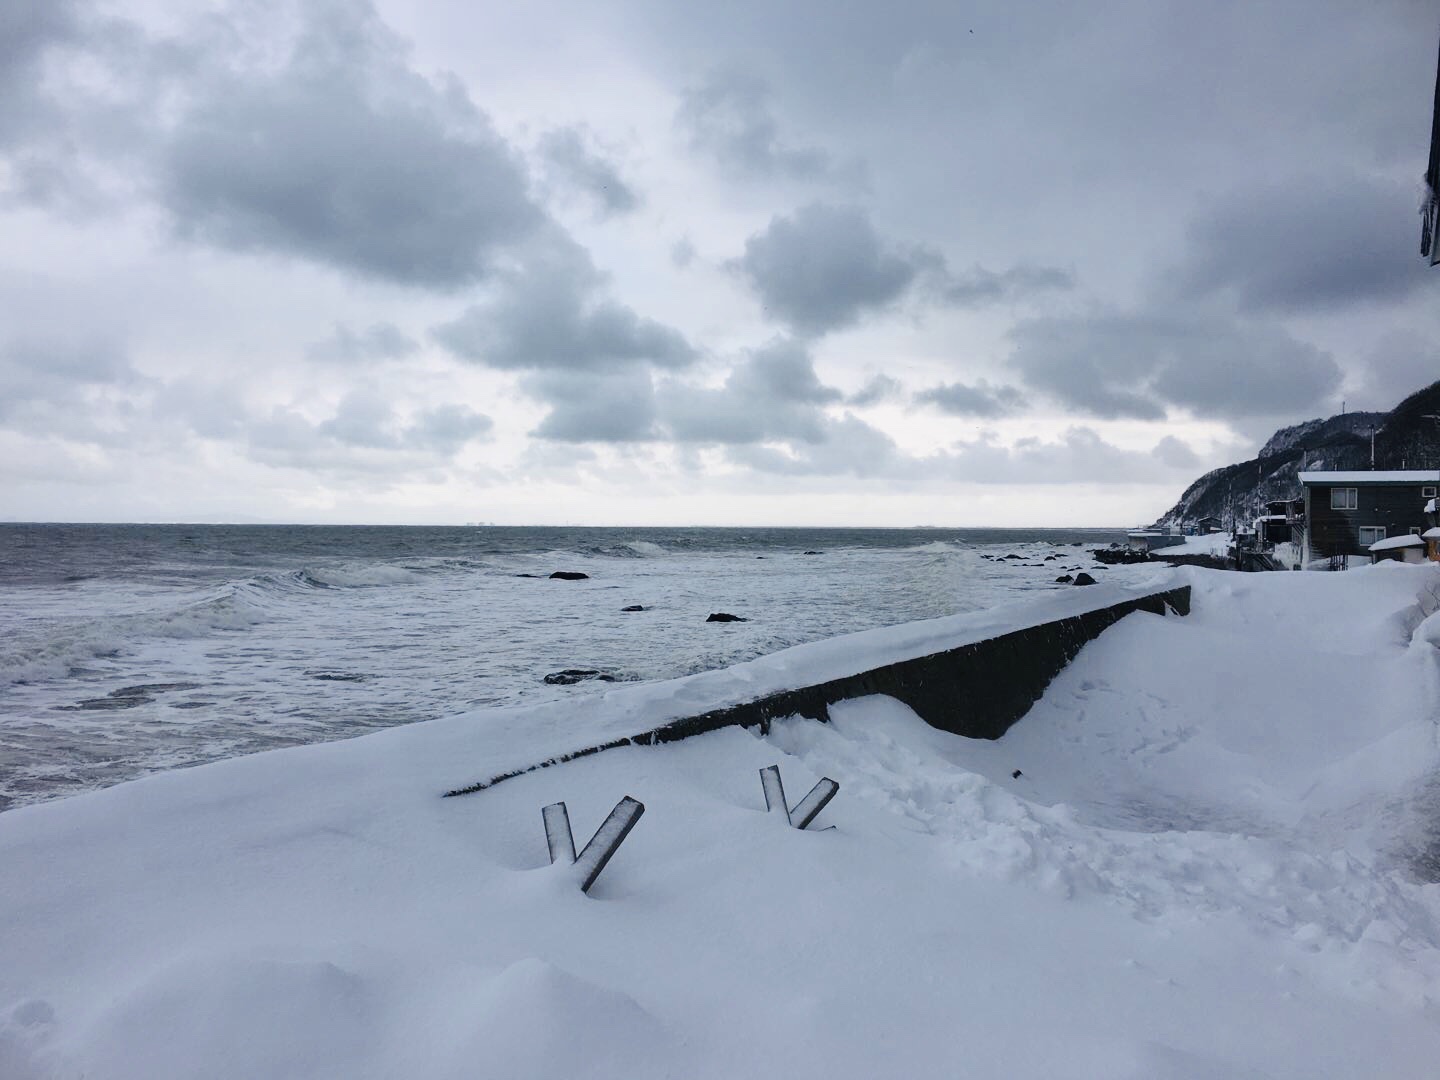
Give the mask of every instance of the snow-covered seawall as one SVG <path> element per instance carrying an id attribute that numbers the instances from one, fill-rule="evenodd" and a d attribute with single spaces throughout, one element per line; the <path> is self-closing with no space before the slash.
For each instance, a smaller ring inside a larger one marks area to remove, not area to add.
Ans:
<path id="1" fill-rule="evenodd" d="M 530 771 L 624 745 L 651 745 L 673 741 L 733 726 L 768 728 L 772 720 L 796 715 L 826 721 L 832 704 L 881 693 L 901 701 L 934 728 L 972 738 L 998 739 L 1042 696 L 1048 684 L 1086 644 L 1123 617 L 1136 612 L 1189 614 L 1190 586 L 1168 582 L 1168 588 L 1096 586 L 998 609 L 865 632 L 796 648 L 715 674 L 733 680 L 734 676 L 791 671 L 796 682 L 736 702 L 713 678 L 724 704 L 495 774 L 448 791 L 450 795 L 470 794 Z M 873 665 L 854 671 L 863 657 Z M 837 660 L 836 648 L 844 650 L 849 659 Z"/>

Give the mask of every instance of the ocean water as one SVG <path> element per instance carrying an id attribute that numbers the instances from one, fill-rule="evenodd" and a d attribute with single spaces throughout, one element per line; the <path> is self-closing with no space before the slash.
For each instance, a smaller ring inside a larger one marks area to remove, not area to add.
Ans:
<path id="1" fill-rule="evenodd" d="M 1029 591 L 1062 588 L 1054 579 L 1065 570 L 1096 569 L 1087 548 L 1124 538 L 1120 530 L 659 529 L 76 525 L 0 525 L 0 809 L 75 793 L 161 770 L 288 745 L 335 739 L 484 706 L 564 698 L 582 702 L 607 684 L 595 678 L 557 686 L 544 676 L 568 669 L 594 670 L 615 681 L 664 679 L 731 664 L 800 643 L 849 632 L 982 608 Z M 708 623 L 711 612 L 730 612 L 746 622 Z M 550 580 L 552 571 L 585 572 L 587 580 Z"/>

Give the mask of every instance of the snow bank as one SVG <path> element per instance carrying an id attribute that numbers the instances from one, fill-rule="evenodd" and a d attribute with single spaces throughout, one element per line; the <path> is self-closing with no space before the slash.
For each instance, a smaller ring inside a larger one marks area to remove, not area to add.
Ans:
<path id="1" fill-rule="evenodd" d="M 731 1077 L 743 1075 L 1180 1078 L 1430 1076 L 1440 1050 L 1440 887 L 1415 883 L 1410 868 L 1429 843 L 1423 795 L 1435 774 L 1440 693 L 1440 572 L 1394 565 L 1340 575 L 1180 573 L 1196 591 L 1189 619 L 1132 614 L 1083 650 L 1021 724 L 996 743 L 935 732 L 889 698 L 836 705 L 831 725 L 787 720 L 765 738 L 734 728 L 675 744 L 608 751 L 456 800 L 436 794 L 480 758 L 592 733 L 616 716 L 569 717 L 524 709 L 505 722 L 485 713 L 205 766 L 0 815 L 0 1077 L 62 1077 Z M 580 843 L 625 793 L 645 801 L 648 812 L 587 897 L 546 860 L 539 807 L 564 798 Z M 778 761 L 794 799 L 823 773 L 841 785 L 813 832 L 788 829 L 766 814 L 756 770 Z M 751 685 L 835 665 L 871 665 L 853 640 L 748 671 Z M 717 685 L 684 681 L 623 698 L 652 717 Z M 890 643 L 919 646 L 935 628 L 897 630 Z"/>

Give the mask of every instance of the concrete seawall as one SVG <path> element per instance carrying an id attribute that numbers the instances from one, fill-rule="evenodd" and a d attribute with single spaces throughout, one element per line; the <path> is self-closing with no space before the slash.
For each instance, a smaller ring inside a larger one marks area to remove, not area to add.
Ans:
<path id="1" fill-rule="evenodd" d="M 773 719 L 799 715 L 827 722 L 829 705 L 848 699 L 872 695 L 889 695 L 906 704 L 931 726 L 967 737 L 995 739 L 1003 735 L 1042 695 L 1052 679 L 1070 662 L 1083 646 L 1125 616 L 1135 611 L 1188 615 L 1191 606 L 1189 585 L 1143 595 L 915 658 L 891 662 L 860 673 L 773 693 L 671 721 L 647 731 L 602 743 L 446 792 L 447 796 L 477 792 L 512 777 L 605 750 L 630 745 L 653 745 L 682 739 L 732 726 L 757 727 L 766 732 Z"/>

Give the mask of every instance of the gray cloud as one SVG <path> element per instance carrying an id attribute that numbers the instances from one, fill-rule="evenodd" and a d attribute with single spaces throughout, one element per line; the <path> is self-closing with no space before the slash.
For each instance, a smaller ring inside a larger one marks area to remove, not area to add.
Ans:
<path id="1" fill-rule="evenodd" d="M 526 391 L 550 405 L 552 409 L 531 434 L 538 438 L 563 442 L 624 442 L 647 441 L 655 438 L 656 405 L 652 381 L 648 371 L 635 369 L 611 373 L 546 371 L 526 377 L 523 384 Z"/>
<path id="2" fill-rule="evenodd" d="M 311 359 L 344 364 L 359 364 L 405 358 L 419 350 L 418 343 L 389 322 L 379 322 L 359 331 L 338 323 L 331 336 L 308 347 L 305 354 Z"/>
<path id="3" fill-rule="evenodd" d="M 659 410 L 671 438 L 683 442 L 738 444 L 774 440 L 792 440 L 815 443 L 825 440 L 826 422 L 823 407 L 841 401 L 843 393 L 820 382 L 808 352 L 797 342 L 781 339 L 755 351 L 733 368 L 722 387 L 710 389 L 669 382 L 660 387 Z"/>
<path id="4" fill-rule="evenodd" d="M 1020 265 L 999 273 L 977 265 L 966 271 L 954 272 L 939 267 L 932 285 L 942 303 L 957 307 L 970 307 L 1026 297 L 1038 292 L 1067 290 L 1074 287 L 1074 276 L 1068 271 L 1052 267 Z"/>
<path id="5" fill-rule="evenodd" d="M 684 92 L 675 120 L 693 149 L 707 154 L 732 174 L 761 178 L 822 179 L 834 170 L 830 156 L 819 148 L 793 145 L 782 140 L 770 104 L 770 89 L 763 80 L 734 68 L 714 70 Z"/>
<path id="6" fill-rule="evenodd" d="M 0 8 L 0 147 L 33 134 L 48 118 L 41 88 L 41 69 L 48 52 L 55 47 L 73 41 L 80 31 L 76 5 L 68 0 L 7 0 Z"/>
<path id="7" fill-rule="evenodd" d="M 1335 173 L 1286 185 L 1234 192 L 1205 207 L 1189 226 L 1182 260 L 1170 283 L 1175 295 L 1220 293 L 1232 296 L 1243 310 L 1254 312 L 1294 312 L 1327 311 L 1362 302 L 1399 300 L 1432 283 L 1415 251 L 1417 231 L 1414 188 L 1386 181 Z"/>
<path id="8" fill-rule="evenodd" d="M 539 227 L 544 217 L 530 200 L 524 166 L 454 80 L 431 81 L 411 69 L 404 48 L 365 4 L 302 5 L 301 26 L 288 54 L 277 67 L 221 66 L 220 56 L 202 59 L 161 157 L 161 197 L 180 235 L 237 251 L 272 251 L 311 259 L 381 279 L 418 286 L 453 288 L 475 281 L 485 274 L 495 249 L 521 239 Z"/>
<path id="9" fill-rule="evenodd" d="M 383 394 L 364 387 L 347 393 L 330 417 L 315 423 L 291 407 L 278 407 L 263 415 L 234 418 L 217 435 L 239 439 L 252 459 L 270 465 L 370 474 L 403 473 L 445 465 L 467 442 L 486 436 L 494 426 L 490 418 L 457 403 L 421 410 L 405 423 Z"/>
<path id="10" fill-rule="evenodd" d="M 913 398 L 917 403 L 932 405 L 951 415 L 979 417 L 995 417 L 1016 411 L 1025 404 L 1025 396 L 1015 388 L 1007 386 L 992 386 L 983 380 L 974 385 L 961 383 L 943 384 L 917 392 Z"/>
<path id="11" fill-rule="evenodd" d="M 954 479 L 985 484 L 1057 484 L 1084 483 L 1109 485 L 1118 483 L 1174 482 L 1178 469 L 1183 473 L 1196 467 L 1192 460 L 1178 461 L 1180 448 L 1166 443 L 1150 452 L 1125 450 L 1106 441 L 1090 427 L 1076 426 L 1067 429 L 1054 440 L 1022 439 L 1010 447 L 999 445 L 989 435 L 955 444 L 949 452 L 932 462 Z"/>
<path id="12" fill-rule="evenodd" d="M 1059 269 L 1026 265 L 995 273 L 978 265 L 960 274 L 952 271 L 941 253 L 922 246 L 900 249 L 884 244 L 866 213 L 858 207 L 811 203 L 786 216 L 776 215 L 765 230 L 747 239 L 744 255 L 726 265 L 749 283 L 768 313 L 802 334 L 818 334 L 852 325 L 865 316 L 891 307 L 915 288 L 930 302 L 953 307 L 966 307 L 1023 298 L 1040 291 L 1073 287 L 1072 275 Z"/>
<path id="13" fill-rule="evenodd" d="M 1102 418 L 1164 419 L 1170 406 L 1187 409 L 1199 416 L 1232 419 L 1293 414 L 1326 405 L 1339 387 L 1341 374 L 1332 356 L 1276 327 L 1199 314 L 1140 313 L 1038 318 L 1019 322 L 1010 333 L 1015 346 L 1009 362 L 1029 386 L 1064 404 Z"/>
<path id="14" fill-rule="evenodd" d="M 926 263 L 885 249 L 867 215 L 860 208 L 813 203 L 787 216 L 775 216 L 764 231 L 747 239 L 744 255 L 730 264 L 751 285 L 770 314 L 803 333 L 821 333 L 855 323 L 866 313 L 881 310 L 898 300 Z"/>
<path id="15" fill-rule="evenodd" d="M 919 462 L 902 454 L 888 435 L 848 413 L 839 418 L 825 418 L 814 437 L 783 450 L 763 445 L 733 446 L 727 449 L 727 457 L 734 463 L 768 474 L 796 477 L 841 477 L 902 479 L 913 477 L 921 466 Z"/>
<path id="16" fill-rule="evenodd" d="M 856 392 L 845 399 L 847 404 L 861 408 L 871 406 L 899 396 L 903 391 L 903 387 L 899 380 L 885 374 L 877 374 L 870 379 Z"/>
<path id="17" fill-rule="evenodd" d="M 552 179 L 586 196 L 606 215 L 620 215 L 635 211 L 642 204 L 639 195 L 622 177 L 615 165 L 592 148 L 593 134 L 576 126 L 547 131 L 540 139 L 538 149 Z"/>
<path id="18" fill-rule="evenodd" d="M 491 418 L 458 404 L 448 404 L 422 410 L 405 431 L 403 438 L 406 445 L 440 454 L 449 457 L 470 441 L 487 436 L 494 427 Z"/>
<path id="19" fill-rule="evenodd" d="M 1162 438 L 1152 450 L 1155 457 L 1168 466 L 1179 469 L 1197 469 L 1201 463 L 1200 458 L 1190 446 L 1174 436 L 1168 435 Z"/>
<path id="20" fill-rule="evenodd" d="M 88 423 L 84 415 L 88 396 L 95 391 L 139 386 L 144 380 L 132 366 L 124 350 L 112 340 L 69 337 L 50 337 L 14 340 L 0 346 L 0 422 L 16 427 L 63 427 L 73 435 L 85 435 Z"/>
<path id="21" fill-rule="evenodd" d="M 648 364 L 675 369 L 692 363 L 698 353 L 677 330 L 641 316 L 625 305 L 596 296 L 602 280 L 585 254 L 568 241 L 551 244 L 545 253 L 530 252 L 524 266 L 499 275 L 492 297 L 485 303 L 473 305 L 453 321 L 434 328 L 434 337 L 459 357 L 502 369 L 545 369 L 579 371 L 602 371 L 629 364 Z"/>

